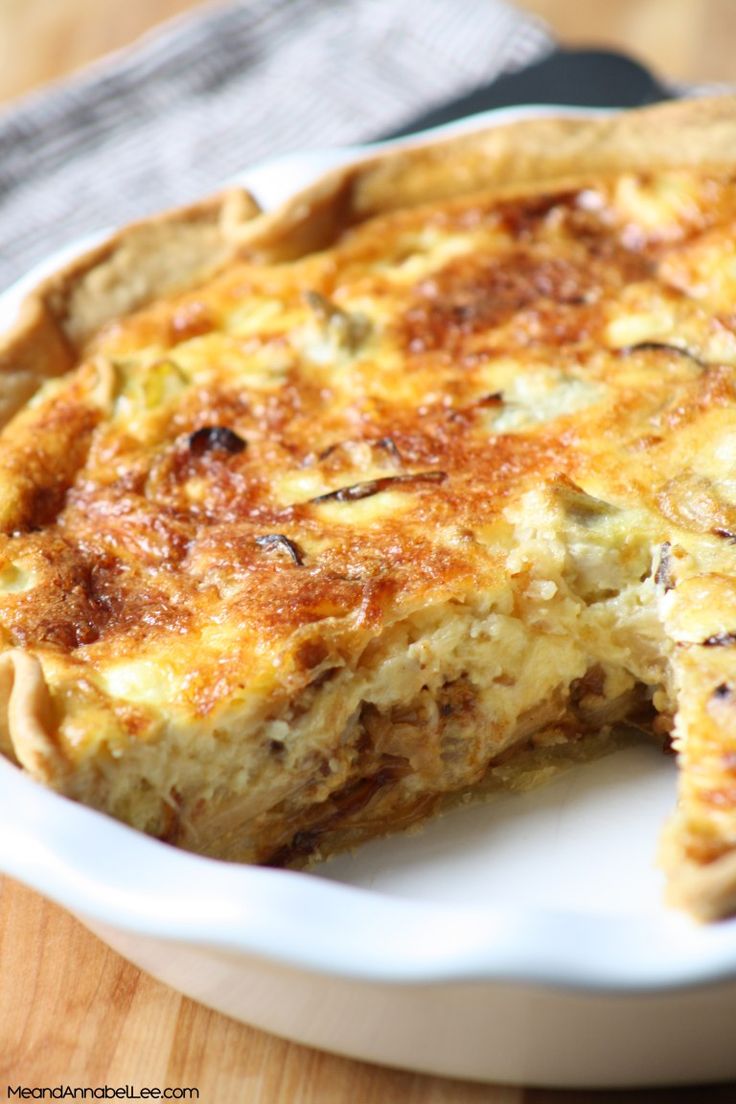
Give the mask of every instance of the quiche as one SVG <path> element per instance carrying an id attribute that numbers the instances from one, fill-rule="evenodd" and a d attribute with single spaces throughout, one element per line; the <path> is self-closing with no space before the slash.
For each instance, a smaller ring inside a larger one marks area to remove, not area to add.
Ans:
<path id="1" fill-rule="evenodd" d="M 521 779 L 533 781 L 616 744 L 619 721 L 678 754 L 680 794 L 660 847 L 671 900 L 705 919 L 736 912 L 736 99 L 668 105 L 602 119 L 535 119 L 364 160 L 330 175 L 273 214 L 239 191 L 130 228 L 39 287 L 0 351 L 0 749 L 41 783 L 174 845 L 223 859 L 296 866 L 417 822 L 458 799 Z"/>

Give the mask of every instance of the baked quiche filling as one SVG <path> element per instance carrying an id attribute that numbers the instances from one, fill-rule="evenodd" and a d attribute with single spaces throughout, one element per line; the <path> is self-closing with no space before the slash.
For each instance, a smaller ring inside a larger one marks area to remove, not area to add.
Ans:
<path id="1" fill-rule="evenodd" d="M 62 792 L 174 844 L 223 858 L 278 864 L 300 862 L 413 823 L 455 796 L 522 773 L 539 780 L 573 757 L 614 744 L 613 724 L 626 718 L 676 747 L 681 767 L 679 803 L 663 848 L 675 896 L 705 917 L 729 912 L 736 898 L 736 818 L 736 172 L 673 170 L 605 175 L 527 196 L 478 194 L 401 209 L 345 228 L 328 248 L 281 261 L 239 260 L 205 283 L 107 323 L 81 341 L 76 368 L 43 384 L 0 433 L 0 700 L 0 745 L 7 755 Z"/>

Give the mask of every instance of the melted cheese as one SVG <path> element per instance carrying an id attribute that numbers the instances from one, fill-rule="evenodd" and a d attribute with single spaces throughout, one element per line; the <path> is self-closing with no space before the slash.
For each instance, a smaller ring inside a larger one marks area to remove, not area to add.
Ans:
<path id="1" fill-rule="evenodd" d="M 107 326 L 91 340 L 77 371 L 44 387 L 0 435 L 0 624 L 6 644 L 31 650 L 42 661 L 58 723 L 58 744 L 76 773 L 71 792 L 153 832 L 222 853 L 262 858 L 288 845 L 296 828 L 336 823 L 341 809 L 361 807 L 355 779 L 378 778 L 375 789 L 401 795 L 381 813 L 383 825 L 426 811 L 422 796 L 471 785 L 511 746 L 537 732 L 545 746 L 565 741 L 564 728 L 627 713 L 643 686 L 664 713 L 675 708 L 679 650 L 736 630 L 731 576 L 736 525 L 736 325 L 733 317 L 735 182 L 725 174 L 682 173 L 587 181 L 565 194 L 500 201 L 484 196 L 397 212 L 347 230 L 331 250 L 276 265 L 238 263 L 204 286 Z M 701 801 L 688 827 L 693 837 L 722 830 L 723 812 Z M 685 792 L 703 797 L 696 779 Z"/>

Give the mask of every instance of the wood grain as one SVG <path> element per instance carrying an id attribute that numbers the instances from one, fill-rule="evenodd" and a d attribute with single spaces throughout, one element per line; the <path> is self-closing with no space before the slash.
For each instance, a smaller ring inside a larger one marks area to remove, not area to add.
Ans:
<path id="1" fill-rule="evenodd" d="M 606 1104 L 734 1104 L 735 1087 L 633 1093 L 556 1092 L 474 1084 L 393 1071 L 319 1053 L 261 1033 L 208 1010 L 151 979 L 116 955 L 63 911 L 9 879 L 0 879 L 0 1100 L 9 1084 L 120 1084 L 197 1087 L 205 1104 L 413 1104 Z M 736 80 L 736 5 L 730 0 L 612 0 L 587 4 L 578 0 L 529 0 L 525 5 L 548 20 L 563 40 L 579 45 L 613 45 L 635 54 L 661 74 L 678 80 Z M 25 93 L 129 42 L 159 22 L 195 6 L 195 0 L 0 0 L 0 102 Z"/>
<path id="2" fill-rule="evenodd" d="M 321 1054 L 262 1033 L 210 1011 L 148 977 L 107 948 L 69 915 L 6 877 L 0 883 L 0 1094 L 10 1085 L 42 1086 L 63 1083 L 83 1085 L 197 1086 L 202 1102 L 264 1104 L 312 1104 L 353 1100 L 362 1104 L 519 1104 L 522 1092 L 391 1071 Z"/>
<path id="3" fill-rule="evenodd" d="M 50 1086 L 59 1084 L 82 1085 L 186 1086 L 199 1088 L 201 1104 L 496 1104 L 592 1104 L 592 1093 L 538 1090 L 476 1084 L 390 1070 L 324 1054 L 267 1035 L 204 1008 L 138 971 L 99 941 L 68 914 L 6 877 L 0 884 L 0 1100 L 9 1085 Z M 593 1094 L 597 1104 L 734 1104 L 734 1086 L 637 1093 L 609 1092 Z"/>
<path id="4" fill-rule="evenodd" d="M 528 0 L 522 5 L 547 20 L 561 39 L 569 44 L 615 46 L 639 57 L 662 75 L 680 81 L 736 81 L 736 4 L 731 0 L 608 0 Z M 159 22 L 203 5 L 195 0 L 0 0 L 0 101 L 14 97 L 68 73 L 106 53 L 126 45 Z"/>
<path id="5" fill-rule="evenodd" d="M 196 0 L 0 0 L 0 101 L 19 95 L 70 72 L 110 51 L 125 46 L 151 27 L 196 5 Z"/>
<path id="6" fill-rule="evenodd" d="M 736 5 L 729 0 L 589 0 L 526 0 L 521 6 L 533 11 L 548 21 L 561 40 L 571 45 L 586 46 L 597 45 L 621 49 L 637 57 L 660 75 L 674 80 L 687 82 L 736 81 Z"/>

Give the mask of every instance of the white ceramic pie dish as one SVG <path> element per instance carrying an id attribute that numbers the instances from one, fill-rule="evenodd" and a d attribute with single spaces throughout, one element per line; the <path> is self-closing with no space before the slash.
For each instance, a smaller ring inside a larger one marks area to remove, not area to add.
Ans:
<path id="1" fill-rule="evenodd" d="M 674 765 L 652 747 L 640 746 L 574 769 L 542 790 L 456 811 L 416 833 L 376 842 L 311 874 L 229 865 L 178 851 L 45 790 L 0 759 L 0 869 L 62 904 L 132 962 L 203 1003 L 249 1023 L 314 1046 L 387 1064 L 468 1078 L 562 1086 L 616 1086 L 721 1080 L 736 1076 L 732 1021 L 736 1008 L 736 920 L 703 928 L 664 907 L 654 858 L 659 831 L 674 801 Z M 239 177 L 268 208 L 312 181 L 321 171 L 367 152 L 358 148 L 294 156 L 259 166 Z M 46 273 L 91 243 L 85 241 L 57 255 L 0 298 L 0 327 L 9 323 L 23 294 Z M 439 129 L 446 133 L 566 108 L 502 110 Z"/>

